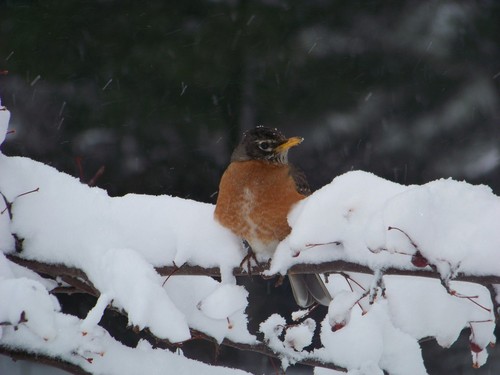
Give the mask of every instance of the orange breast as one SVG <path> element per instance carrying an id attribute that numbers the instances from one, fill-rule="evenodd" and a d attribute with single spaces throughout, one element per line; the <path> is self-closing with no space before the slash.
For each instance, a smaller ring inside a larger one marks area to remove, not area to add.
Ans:
<path id="1" fill-rule="evenodd" d="M 305 197 L 297 192 L 294 180 L 289 174 L 289 167 L 285 165 L 275 165 L 260 161 L 232 162 L 223 175 L 220 184 L 215 214 L 215 218 L 224 226 L 230 229 L 237 235 L 247 240 L 255 252 L 260 250 L 253 247 L 265 246 L 283 240 L 291 231 L 287 221 L 287 215 L 292 205 Z M 259 246 L 254 246 L 260 242 Z"/>

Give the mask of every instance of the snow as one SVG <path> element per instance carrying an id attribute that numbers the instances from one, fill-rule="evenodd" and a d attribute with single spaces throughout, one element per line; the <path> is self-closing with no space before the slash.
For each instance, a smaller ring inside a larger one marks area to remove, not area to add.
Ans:
<path id="1" fill-rule="evenodd" d="M 10 117 L 10 113 L 6 108 L 1 105 L 1 100 L 0 102 L 0 146 L 4 141 L 7 133 L 8 125 Z"/>
<path id="2" fill-rule="evenodd" d="M 76 267 L 82 267 L 80 253 L 92 251 L 100 252 L 102 248 L 134 249 L 140 252 L 147 262 L 155 266 L 175 263 L 179 266 L 187 262 L 191 264 L 220 267 L 224 277 L 228 278 L 233 265 L 239 261 L 243 252 L 240 241 L 213 219 L 213 205 L 167 196 L 155 197 L 133 194 L 111 199 L 104 190 L 83 185 L 78 179 L 26 158 L 2 156 L 0 160 L 0 166 L 5 176 L 16 176 L 16 180 L 6 179 L 1 181 L 2 192 L 9 201 L 16 200 L 13 214 L 23 218 L 22 222 L 14 219 L 10 229 L 25 239 L 23 257 L 48 261 L 60 261 Z M 21 194 L 37 188 L 39 192 L 15 198 Z M 60 248 L 68 249 L 61 253 Z"/>
<path id="3" fill-rule="evenodd" d="M 346 375 L 384 375 L 383 371 L 379 369 L 376 365 L 372 364 L 368 364 L 359 368 L 348 371 Z M 345 375 L 346 373 L 334 370 L 317 367 L 314 372 L 314 375 Z"/>
<path id="4" fill-rule="evenodd" d="M 336 328 L 341 328 L 345 326 L 350 320 L 351 310 L 362 297 L 359 293 L 342 290 L 332 295 L 333 301 L 329 307 L 328 313 L 329 323 L 331 327 Z"/>
<path id="5" fill-rule="evenodd" d="M 80 327 L 82 332 L 86 333 L 97 326 L 106 308 L 112 301 L 112 297 L 106 294 L 107 293 L 102 293 L 99 297 L 97 302 L 95 306 L 90 310 L 86 317 L 83 321 Z"/>
<path id="6" fill-rule="evenodd" d="M 245 372 L 214 367 L 181 357 L 167 351 L 149 348 L 143 343 L 138 351 L 116 342 L 102 327 L 94 326 L 103 308 L 109 301 L 109 296 L 103 294 L 85 321 L 62 313 L 54 296 L 50 295 L 41 283 L 27 278 L 14 276 L 14 272 L 6 267 L 7 261 L 2 253 L 3 270 L 0 282 L 0 301 L 10 301 L 0 307 L 0 321 L 8 324 L 0 328 L 0 344 L 6 348 L 17 349 L 55 357 L 60 357 L 94 374 L 135 374 L 139 373 L 160 374 L 167 368 L 176 373 L 183 374 L 190 374 L 195 370 L 205 374 L 241 374 Z M 94 314 L 95 310 L 100 310 L 99 314 Z M 7 266 L 18 267 L 11 263 Z"/>
<path id="7" fill-rule="evenodd" d="M 411 263 L 411 256 L 418 250 L 427 260 L 438 268 L 444 279 L 457 272 L 473 275 L 500 275 L 500 263 L 489 261 L 500 255 L 500 235 L 495 228 L 500 220 L 500 199 L 485 185 L 476 186 L 450 179 L 433 181 L 421 186 L 405 186 L 385 180 L 367 172 L 353 171 L 340 176 L 296 205 L 288 217 L 293 233 L 279 245 L 268 274 L 285 273 L 288 268 L 297 263 L 318 263 L 340 259 L 366 265 L 373 269 L 393 267 L 408 269 L 416 269 Z"/>
<path id="8" fill-rule="evenodd" d="M 225 306 L 219 309 L 215 306 L 210 310 L 215 318 L 209 316 L 199 308 L 200 304 L 205 300 L 212 300 L 211 295 L 214 294 L 216 298 L 224 295 L 225 287 L 210 277 L 200 276 L 178 276 L 169 278 L 164 287 L 170 297 L 180 311 L 184 314 L 190 327 L 203 332 L 212 337 L 218 342 L 222 342 L 224 338 L 238 342 L 250 344 L 256 343 L 256 338 L 248 332 L 247 325 L 248 318 L 244 312 L 243 303 L 246 298 L 247 292 L 233 285 L 226 285 L 229 287 L 235 287 L 234 294 L 239 294 L 240 306 L 235 305 L 231 306 L 230 301 L 225 301 Z M 222 292 L 217 290 L 222 288 Z"/>
<path id="9" fill-rule="evenodd" d="M 63 334 L 57 335 L 54 339 L 46 341 L 28 331 L 26 327 L 20 325 L 17 331 L 5 330 L 1 345 L 11 348 L 21 348 L 33 352 L 42 354 L 62 357 L 66 360 L 79 366 L 85 370 L 94 374 L 125 374 L 135 375 L 139 373 L 156 374 L 163 374 L 167 368 L 171 373 L 182 374 L 191 374 L 195 371 L 205 374 L 244 374 L 246 372 L 210 366 L 178 355 L 164 350 L 156 349 L 143 345 L 137 349 L 126 347 L 116 341 L 101 327 L 86 335 L 82 335 L 80 328 L 80 321 L 75 317 L 59 313 L 54 316 L 57 327 Z"/>
<path id="10" fill-rule="evenodd" d="M 311 345 L 315 329 L 316 329 L 316 322 L 312 319 L 308 318 L 302 323 L 295 326 L 290 327 L 286 332 L 284 340 L 287 346 L 299 352 L 303 350 L 307 346 Z"/>
<path id="11" fill-rule="evenodd" d="M 108 301 L 113 300 L 113 305 L 124 309 L 128 312 L 129 322 L 141 329 L 148 327 L 156 335 L 161 338 L 167 338 L 174 342 L 184 341 L 190 338 L 189 328 L 183 314 L 179 311 L 162 288 L 163 279 L 156 272 L 151 264 L 147 263 L 141 255 L 134 250 L 126 249 L 111 249 L 102 251 L 88 269 L 87 274 L 97 288 L 105 294 Z"/>
<path id="12" fill-rule="evenodd" d="M 492 313 L 492 305 L 488 291 L 485 287 L 475 284 L 463 282 L 452 282 L 451 287 L 463 296 L 477 296 L 472 302 L 466 298 L 458 298 L 447 293 L 437 280 L 421 278 L 417 280 L 407 277 L 392 276 L 387 278 L 386 285 L 386 292 L 393 322 L 404 331 L 419 339 L 427 337 L 435 337 L 439 345 L 443 347 L 449 347 L 455 342 L 462 328 L 467 326 L 471 322 L 477 321 L 476 325 L 487 330 L 476 337 L 479 345 L 484 348 L 491 342 L 495 325 Z M 484 308 L 477 306 L 474 302 L 481 304 Z"/>
<path id="13" fill-rule="evenodd" d="M 204 314 L 213 319 L 226 319 L 237 311 L 243 311 L 247 304 L 248 292 L 243 287 L 235 285 L 221 285 L 212 293 L 201 301 L 197 306 Z"/>
<path id="14" fill-rule="evenodd" d="M 387 301 L 381 301 L 373 306 L 367 314 L 363 315 L 357 310 L 352 311 L 349 325 L 333 332 L 327 318 L 323 321 L 321 333 L 321 337 L 324 348 L 318 351 L 327 351 L 329 356 L 333 356 L 339 365 L 348 368 L 357 368 L 361 365 L 376 364 L 381 368 L 394 375 L 403 374 L 426 374 L 417 340 L 395 327 L 390 320 L 387 311 Z"/>
<path id="15" fill-rule="evenodd" d="M 288 238 L 280 244 L 274 256 L 269 273 L 283 273 L 294 264 L 301 263 L 319 263 L 332 260 L 346 259 L 363 264 L 370 265 L 376 268 L 388 262 L 389 254 L 373 254 L 369 251 L 365 240 L 366 230 L 372 218 L 377 218 L 376 214 L 382 211 L 390 198 L 404 191 L 406 187 L 388 181 L 366 172 L 354 171 L 335 178 L 332 182 L 315 192 L 311 196 L 297 204 L 289 215 L 289 222 L 292 228 L 292 232 Z M 399 265 L 403 267 L 405 259 L 400 259 Z M 339 241 L 340 245 L 331 243 Z M 323 246 L 309 246 L 327 244 Z"/>
<path id="16" fill-rule="evenodd" d="M 6 323 L 15 327 L 22 327 L 46 341 L 53 340 L 57 335 L 57 331 L 54 319 L 54 313 L 60 309 L 59 305 L 55 297 L 50 295 L 42 285 L 36 281 L 25 278 L 10 279 L 2 280 L 0 284 L 0 301 L 8 301 L 0 312 L 0 322 Z"/>
<path id="17" fill-rule="evenodd" d="M 63 358 L 95 373 L 100 371 L 96 363 L 111 360 L 110 352 L 117 350 L 128 358 L 137 357 L 132 352 L 126 355 L 116 341 L 101 345 L 107 354 L 101 361 L 94 357 L 91 368 L 71 353 L 93 353 L 85 348 L 89 337 L 106 334 L 97 325 L 105 308 L 110 304 L 127 312 L 129 323 L 141 329 L 146 327 L 159 338 L 165 338 L 172 342 L 181 342 L 190 338 L 189 326 L 199 330 L 221 342 L 226 337 L 238 342 L 253 343 L 256 338 L 248 332 L 245 311 L 247 291 L 234 285 L 233 267 L 241 261 L 243 251 L 241 241 L 213 220 L 213 205 L 167 196 L 152 197 L 132 194 L 119 198 L 110 198 L 104 190 L 83 185 L 77 179 L 31 159 L 0 155 L 0 191 L 8 202 L 13 202 L 10 212 L 6 210 L 0 217 L 0 249 L 6 254 L 15 252 L 15 242 L 12 233 L 23 239 L 23 257 L 49 263 L 58 263 L 83 270 L 91 282 L 101 293 L 96 305 L 83 321 L 60 313 L 56 298 L 47 293 L 57 285 L 6 259 L 2 253 L 0 260 L 0 300 L 12 302 L 0 305 L 0 321 L 12 324 L 3 328 L 1 344 L 10 347 L 21 347 L 26 350 Z M 202 317 L 196 306 L 203 300 L 216 302 L 218 298 L 210 295 L 221 284 L 208 277 L 175 277 L 163 286 L 164 278 L 156 273 L 154 266 L 175 264 L 181 267 L 184 263 L 220 268 L 226 293 L 218 297 L 238 300 L 236 305 L 210 306 L 211 316 Z M 140 362 L 154 360 L 167 363 L 173 361 L 168 354 L 151 350 L 136 360 Z M 106 373 L 139 373 L 135 366 L 117 366 L 112 370 L 102 370 Z M 6 134 L 9 111 L 0 111 L 0 127 L 2 140 Z M 20 322 L 23 311 L 28 322 Z M 190 361 L 176 356 L 176 362 Z M 200 284 L 208 285 L 210 289 L 200 288 Z M 212 316 L 224 316 L 224 321 Z M 202 365 L 200 372 L 207 373 Z M 173 291 L 174 278 L 177 289 Z M 108 363 L 102 368 L 111 368 Z M 198 298 L 185 298 L 194 295 Z"/>
<path id="18" fill-rule="evenodd" d="M 235 374 L 241 371 L 206 365 L 167 351 L 153 348 L 146 342 L 140 342 L 137 348 L 124 347 L 97 324 L 108 305 L 127 313 L 129 324 L 175 343 L 191 339 L 190 329 L 202 332 L 221 344 L 225 339 L 244 344 L 259 344 L 257 337 L 248 330 L 248 292 L 237 284 L 232 272 L 245 254 L 241 241 L 213 219 L 214 205 L 168 196 L 151 196 L 132 194 L 112 199 L 103 189 L 88 187 L 75 178 L 28 158 L 8 157 L 0 153 L 0 191 L 10 205 L 0 216 L 0 301 L 10 301 L 0 305 L 0 346 L 61 358 L 94 374 L 157 374 L 167 368 L 173 373 Z M 329 275 L 327 286 L 333 298 L 326 315 L 320 324 L 309 318 L 307 309 L 293 312 L 289 318 L 273 313 L 258 326 L 265 343 L 280 358 L 283 369 L 306 358 L 345 367 L 349 374 L 426 374 L 418 342 L 420 338 L 435 337 L 440 346 L 452 346 L 462 330 L 469 329 L 473 364 L 478 367 L 486 362 L 488 344 L 494 341 L 494 307 L 488 289 L 478 284 L 452 281 L 457 274 L 500 276 L 500 263 L 495 261 L 500 256 L 500 233 L 496 228 L 500 220 L 500 199 L 486 186 L 477 186 L 444 178 L 419 186 L 399 185 L 363 171 L 353 171 L 340 176 L 296 205 L 288 215 L 292 233 L 279 244 L 266 275 L 283 274 L 294 264 L 340 260 L 368 266 L 375 275 L 349 273 Z M 16 254 L 13 234 L 23 240 L 21 257 L 81 269 L 99 293 L 97 302 L 85 319 L 63 314 L 56 299 L 50 292 L 58 284 L 10 261 L 4 254 Z M 206 276 L 160 276 L 154 267 L 185 265 L 220 268 L 221 282 Z M 392 268 L 406 270 L 437 270 L 448 287 L 447 291 L 438 279 L 402 276 L 383 276 L 383 269 Z M 5 139 L 10 112 L 0 107 L 0 143 Z M 311 349 L 314 334 L 319 332 L 321 346 Z M 315 375 L 337 374 L 334 370 L 316 369 Z"/>
<path id="19" fill-rule="evenodd" d="M 67 372 L 50 366 L 40 364 L 25 360 L 14 360 L 4 355 L 0 355 L 0 374 L 17 375 L 71 375 Z"/>

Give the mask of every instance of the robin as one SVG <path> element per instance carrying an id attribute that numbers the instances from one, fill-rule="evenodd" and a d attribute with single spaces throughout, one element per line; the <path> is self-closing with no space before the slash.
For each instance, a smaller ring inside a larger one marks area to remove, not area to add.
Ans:
<path id="1" fill-rule="evenodd" d="M 252 252 L 262 257 L 271 257 L 277 246 L 291 231 L 287 220 L 287 216 L 292 206 L 311 193 L 304 175 L 288 163 L 288 149 L 301 143 L 304 138 L 297 137 L 287 138 L 277 130 L 259 126 L 244 133 L 241 141 L 232 154 L 231 162 L 222 176 L 214 215 L 215 219 L 249 244 Z M 289 274 L 289 279 L 296 302 L 300 307 L 307 307 L 316 302 L 327 306 L 332 299 L 318 274 Z"/>

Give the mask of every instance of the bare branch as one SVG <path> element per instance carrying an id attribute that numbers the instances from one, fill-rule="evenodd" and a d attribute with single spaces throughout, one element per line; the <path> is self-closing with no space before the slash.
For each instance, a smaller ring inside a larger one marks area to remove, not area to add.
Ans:
<path id="1" fill-rule="evenodd" d="M 495 318 L 495 320 L 497 323 L 500 319 L 500 306 L 498 302 L 498 298 L 496 289 L 494 285 L 490 284 L 486 285 L 485 285 L 490 293 L 491 299 L 493 306 L 493 310 Z"/>
<path id="2" fill-rule="evenodd" d="M 99 296 L 99 292 L 92 284 L 82 270 L 70 267 L 60 264 L 48 264 L 32 260 L 28 260 L 11 254 L 6 256 L 12 261 L 43 275 L 48 275 L 54 278 L 59 277 L 74 288 L 81 291 L 95 296 Z M 267 346 L 263 343 L 252 344 L 240 343 L 225 339 L 221 344 L 222 345 L 233 347 L 241 350 L 257 352 L 270 357 L 279 358 L 279 353 L 275 353 Z M 199 266 L 194 267 L 185 265 L 182 267 L 163 267 L 160 271 L 172 274 L 173 270 L 178 274 L 190 275 L 195 274 L 200 275 L 220 273 L 214 269 L 207 271 Z M 156 346 L 171 349 L 177 345 L 154 336 L 147 328 L 140 333 L 136 332 Z M 306 365 L 323 367 L 342 371 L 346 370 L 332 363 L 325 363 L 317 358 L 310 357 L 299 362 Z M 192 330 L 192 336 L 196 339 L 202 339 L 218 344 L 215 339 L 199 331 Z M 126 313 L 117 309 L 112 309 L 122 314 Z M 63 288 L 62 293 L 67 291 Z"/>
<path id="3" fill-rule="evenodd" d="M 289 269 L 287 273 L 296 274 L 325 273 L 331 273 L 354 272 L 366 274 L 374 274 L 374 270 L 366 266 L 341 260 L 331 261 L 318 264 L 296 264 Z M 192 266 L 187 264 L 182 266 L 182 270 L 176 271 L 176 267 L 172 266 L 164 266 L 155 268 L 160 275 L 169 276 L 173 271 L 177 275 L 202 275 L 220 277 L 220 271 L 217 267 L 205 268 L 198 266 Z M 436 271 L 428 268 L 424 269 L 415 267 L 411 269 L 405 269 L 393 267 L 388 267 L 383 270 L 384 275 L 414 276 L 440 279 L 440 274 Z M 475 275 L 469 275 L 458 272 L 452 281 L 463 281 L 476 283 L 484 285 L 491 284 L 500 284 L 500 276 L 492 275 L 485 275 L 481 276 Z M 247 270 L 242 268 L 235 268 L 232 273 L 236 276 L 249 276 Z M 254 267 L 251 271 L 252 275 L 258 275 L 267 269 L 263 267 Z"/>
<path id="4" fill-rule="evenodd" d="M 80 269 L 60 264 L 48 264 L 23 258 L 17 254 L 8 254 L 7 257 L 13 262 L 26 267 L 42 275 L 61 280 L 73 287 L 73 291 L 87 293 L 98 297 L 100 293 L 93 285 L 85 273 Z M 363 265 L 341 261 L 332 261 L 319 264 L 297 264 L 289 269 L 289 273 L 336 273 L 355 272 L 367 274 L 374 274 L 373 270 Z M 27 359 L 47 364 L 61 368 L 69 366 L 69 371 L 78 374 L 88 374 L 79 367 L 53 358 L 7 349 L 0 347 L 0 351 L 14 358 Z M 220 270 L 214 267 L 206 268 L 184 264 L 181 268 L 174 265 L 155 268 L 161 275 L 168 276 L 173 274 L 180 275 L 193 275 L 220 276 Z M 229 346 L 241 350 L 256 352 L 272 358 L 279 358 L 281 353 L 275 353 L 264 343 L 246 344 L 224 339 L 221 345 Z M 394 268 L 383 269 L 383 275 L 398 275 L 435 278 L 440 279 L 439 273 L 429 268 L 400 269 Z M 495 302 L 492 284 L 500 284 L 500 277 L 492 275 L 488 276 L 465 275 L 458 272 L 452 280 L 472 282 L 483 285 L 489 288 L 492 293 L 492 298 Z M 164 340 L 160 339 L 146 329 L 135 333 L 144 337 L 154 345 L 172 350 L 176 345 Z M 311 356 L 298 362 L 305 365 L 323 367 L 342 371 L 346 370 L 332 363 L 324 363 L 318 358 Z M 201 332 L 192 330 L 193 339 L 200 339 L 209 341 L 217 345 L 217 340 Z M 237 267 L 233 271 L 235 276 L 250 276 L 246 268 Z M 260 266 L 256 266 L 251 270 L 252 274 L 262 273 L 267 268 Z M 57 288 L 52 292 L 65 292 L 67 288 Z M 497 305 L 495 306 L 495 310 L 498 319 Z M 121 315 L 126 313 L 120 310 Z"/>
<path id="5" fill-rule="evenodd" d="M 52 357 L 42 354 L 38 353 L 34 353 L 0 346 L 0 353 L 10 357 L 15 360 L 26 360 L 46 365 L 60 369 L 66 371 L 75 375 L 92 375 L 92 374 L 84 370 L 79 366 L 61 359 Z"/>
<path id="6" fill-rule="evenodd" d="M 36 272 L 56 277 L 65 275 L 82 280 L 96 291 L 91 294 L 99 293 L 97 289 L 92 285 L 83 271 L 61 264 L 47 264 L 32 260 L 28 260 L 13 254 L 8 254 L 7 258 L 13 262 L 31 269 Z M 366 266 L 339 260 L 315 264 L 296 264 L 289 269 L 287 273 L 296 274 L 323 273 L 331 273 L 354 272 L 368 274 L 373 274 L 374 270 Z M 184 264 L 182 267 L 173 266 L 168 266 L 156 267 L 156 271 L 161 275 L 168 276 L 174 273 L 178 275 L 208 276 L 221 277 L 220 271 L 217 267 L 205 268 L 200 266 Z M 416 276 L 440 279 L 439 272 L 427 268 L 401 269 L 393 267 L 383 269 L 383 275 Z M 489 284 L 500 284 L 500 276 L 492 275 L 468 275 L 458 272 L 452 281 L 463 281 L 477 283 L 486 286 Z M 236 276 L 250 276 L 245 268 L 235 268 L 232 273 Z M 267 269 L 263 267 L 254 267 L 252 270 L 252 275 L 259 275 Z"/>
<path id="7" fill-rule="evenodd" d="M 99 297 L 100 292 L 95 288 L 82 270 L 61 264 L 48 264 L 32 260 L 25 259 L 16 254 L 8 254 L 7 257 L 13 262 L 26 267 L 42 275 L 46 275 L 55 278 L 59 278 L 79 291 Z M 355 272 L 367 274 L 374 274 L 373 270 L 365 266 L 344 261 L 332 261 L 319 264 L 297 264 L 289 269 L 289 273 L 336 273 Z M 165 276 L 173 275 L 193 275 L 220 276 L 220 270 L 214 267 L 206 268 L 185 264 L 181 267 L 173 266 L 156 267 L 157 272 Z M 279 358 L 280 354 L 272 351 L 265 343 L 247 344 L 224 339 L 222 345 L 233 347 L 241 350 L 257 352 L 272 358 Z M 398 275 L 424 277 L 440 279 L 439 273 L 429 268 L 423 269 L 419 268 L 409 269 L 388 268 L 383 270 L 384 275 Z M 452 280 L 472 282 L 483 285 L 489 288 L 494 301 L 494 293 L 491 284 L 500 284 L 500 277 L 493 275 L 488 276 L 466 275 L 458 272 Z M 153 335 L 148 329 L 136 333 L 145 338 L 156 346 L 172 350 L 176 345 Z M 346 370 L 332 363 L 324 363 L 319 359 L 312 356 L 298 362 L 305 365 L 323 367 L 342 371 Z M 217 344 L 215 339 L 199 331 L 192 331 L 193 338 L 206 340 Z M 249 276 L 247 269 L 235 268 L 233 272 L 235 276 Z M 264 271 L 265 267 L 253 267 L 252 274 L 258 274 Z M 77 367 L 74 371 L 70 371 L 76 374 L 87 374 Z M 41 359 L 50 364 L 56 359 Z M 11 355 L 8 351 L 6 354 L 14 357 L 15 353 Z M 35 354 L 35 360 L 41 362 Z M 20 352 L 25 356 L 30 354 Z M 126 313 L 120 311 L 121 315 Z M 57 289 L 52 292 L 59 292 Z M 60 291 L 64 292 L 64 288 Z M 0 352 L 4 349 L 0 348 Z"/>
<path id="8" fill-rule="evenodd" d="M 266 344 L 262 343 L 251 344 L 235 342 L 226 338 L 219 344 L 222 345 L 232 347 L 241 350 L 255 352 L 270 357 L 278 359 L 280 358 L 280 354 L 272 351 Z M 347 372 L 346 369 L 331 363 L 324 362 L 317 358 L 311 357 L 298 362 L 296 363 L 310 366 L 327 368 L 336 370 L 338 371 Z M 154 335 L 146 328 L 143 332 L 143 337 L 149 341 L 153 345 L 162 348 L 172 350 L 176 345 L 169 342 L 168 340 L 160 339 Z M 202 339 L 214 343 L 214 345 L 219 345 L 217 341 L 213 337 L 209 336 L 202 332 L 195 330 L 191 330 L 191 334 L 194 339 Z"/>
<path id="9" fill-rule="evenodd" d="M 64 281 L 83 292 L 96 296 L 100 295 L 98 289 L 94 287 L 92 283 L 87 276 L 82 270 L 64 265 L 65 264 L 49 264 L 33 260 L 29 260 L 12 254 L 7 254 L 6 257 L 13 262 L 29 269 L 42 275 L 50 276 L 55 279 L 59 277 Z"/>

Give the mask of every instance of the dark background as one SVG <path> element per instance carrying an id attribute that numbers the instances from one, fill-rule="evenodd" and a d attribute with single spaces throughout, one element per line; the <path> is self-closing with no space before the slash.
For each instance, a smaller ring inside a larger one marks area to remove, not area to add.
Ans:
<path id="1" fill-rule="evenodd" d="M 399 183 L 418 184 L 447 177 L 489 185 L 498 196 L 500 189 L 500 1 L 472 1 L 390 0 L 366 1 L 203 0 L 194 1 L 0 1 L 0 99 L 12 113 L 10 128 L 15 129 L 2 148 L 5 154 L 29 156 L 89 182 L 102 165 L 107 169 L 96 182 L 113 196 L 129 193 L 168 194 L 214 203 L 220 177 L 243 130 L 259 124 L 278 128 L 288 135 L 304 136 L 305 142 L 291 152 L 290 159 L 304 169 L 313 189 L 319 188 L 341 173 L 358 168 Z M 483 370 L 471 370 L 468 349 L 463 347 L 442 352 L 425 343 L 426 362 L 431 374 L 442 374 L 447 369 L 456 374 L 486 374 L 499 372 L 498 348 Z"/>

